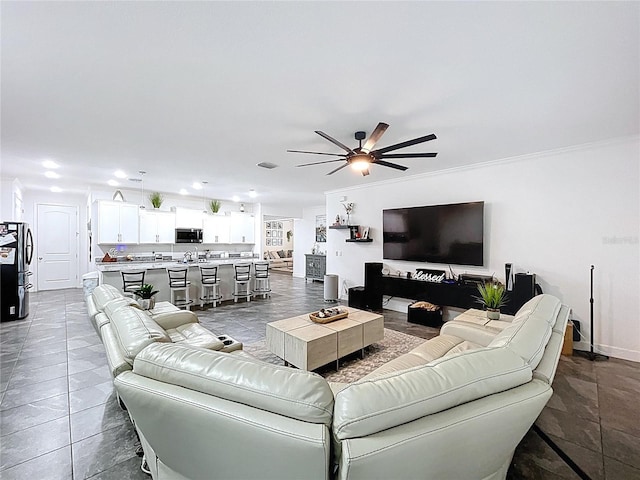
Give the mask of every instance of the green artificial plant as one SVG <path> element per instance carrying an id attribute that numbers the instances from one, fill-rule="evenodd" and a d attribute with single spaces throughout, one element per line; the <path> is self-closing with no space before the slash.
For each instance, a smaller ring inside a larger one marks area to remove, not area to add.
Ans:
<path id="1" fill-rule="evenodd" d="M 154 208 L 160 208 L 164 200 L 164 198 L 162 194 L 158 192 L 152 192 L 148 197 L 151 203 Z"/>
<path id="2" fill-rule="evenodd" d="M 505 286 L 498 282 L 494 283 L 489 282 L 477 285 L 480 296 L 476 297 L 487 309 L 498 310 L 506 304 L 507 296 Z"/>
<path id="3" fill-rule="evenodd" d="M 211 200 L 210 199 L 209 205 L 210 211 L 215 214 L 216 212 L 217 214 L 221 206 L 221 202 L 219 200 L 215 199 Z"/>

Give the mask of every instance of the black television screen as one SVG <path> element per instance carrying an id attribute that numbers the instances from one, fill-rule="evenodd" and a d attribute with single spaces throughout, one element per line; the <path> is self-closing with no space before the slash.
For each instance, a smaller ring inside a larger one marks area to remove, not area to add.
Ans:
<path id="1" fill-rule="evenodd" d="M 383 210 L 383 258 L 388 259 L 449 264 L 483 266 L 484 201 L 468 203 L 426 206 Z"/>

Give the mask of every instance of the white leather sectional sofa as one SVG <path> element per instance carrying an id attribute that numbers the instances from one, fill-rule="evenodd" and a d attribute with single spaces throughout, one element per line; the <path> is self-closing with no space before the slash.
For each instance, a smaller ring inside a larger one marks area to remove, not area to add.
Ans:
<path id="1" fill-rule="evenodd" d="M 552 385 L 570 311 L 554 296 L 539 295 L 524 305 L 505 329 L 453 321 L 446 324 L 439 335 L 352 384 L 330 384 L 317 374 L 262 362 L 242 352 L 227 353 L 178 344 L 152 342 L 140 350 L 133 359 L 133 368 L 117 374 L 113 383 L 137 427 L 153 479 L 372 479 L 505 479 L 514 450 L 552 395 Z"/>
<path id="2" fill-rule="evenodd" d="M 226 335 L 218 335 L 201 326 L 197 317 L 193 312 L 172 308 L 156 313 L 141 309 L 133 298 L 123 296 L 117 288 L 106 283 L 95 288 L 86 299 L 90 321 L 96 330 L 104 345 L 111 373 L 114 378 L 124 371 L 131 370 L 135 357 L 148 346 L 154 343 L 168 343 L 226 352 L 241 350 L 243 344 Z"/>

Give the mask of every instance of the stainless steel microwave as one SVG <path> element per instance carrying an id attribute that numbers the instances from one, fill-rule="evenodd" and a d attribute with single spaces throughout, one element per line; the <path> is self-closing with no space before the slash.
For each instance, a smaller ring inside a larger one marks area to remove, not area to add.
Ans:
<path id="1" fill-rule="evenodd" d="M 203 236 L 202 229 L 195 229 L 175 228 L 175 243 L 203 243 Z"/>

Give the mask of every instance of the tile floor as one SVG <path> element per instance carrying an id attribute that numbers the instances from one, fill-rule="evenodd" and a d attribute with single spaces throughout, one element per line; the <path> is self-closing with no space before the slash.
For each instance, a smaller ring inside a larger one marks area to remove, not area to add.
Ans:
<path id="1" fill-rule="evenodd" d="M 0 475 L 1 479 L 149 479 L 140 469 L 140 460 L 134 453 L 136 438 L 126 413 L 117 405 L 102 345 L 87 318 L 82 289 L 36 293 L 31 298 L 31 314 L 25 320 L 0 323 Z M 640 374 L 640 364 L 612 359 L 605 362 L 594 362 L 576 356 L 562 358 L 554 384 L 554 395 L 536 423 L 594 479 L 640 479 Z M 265 323 L 318 309 L 324 306 L 322 283 L 306 283 L 288 275 L 273 274 L 272 279 L 272 298 L 237 304 L 230 303 L 198 313 L 204 325 L 215 332 L 228 334 L 248 344 L 264 339 Z M 525 479 L 578 478 L 535 433 L 530 432 L 518 446 L 508 479 Z M 437 329 L 407 323 L 405 314 L 384 311 L 386 327 L 427 338 L 437 335 Z"/>

